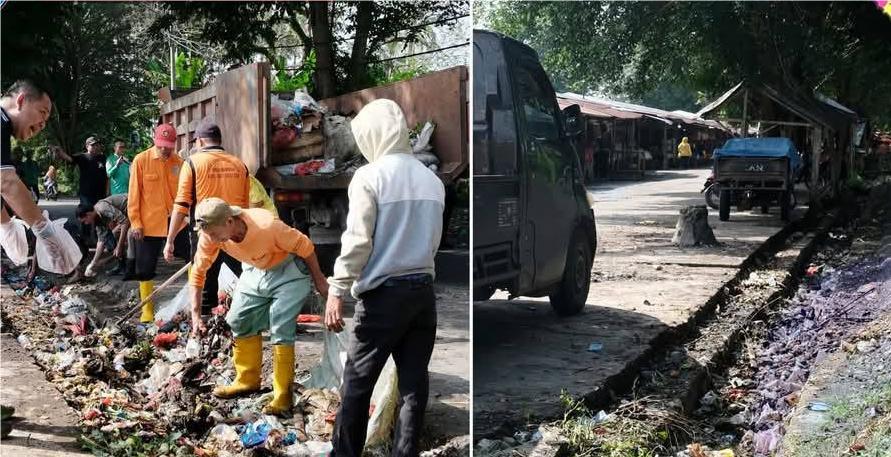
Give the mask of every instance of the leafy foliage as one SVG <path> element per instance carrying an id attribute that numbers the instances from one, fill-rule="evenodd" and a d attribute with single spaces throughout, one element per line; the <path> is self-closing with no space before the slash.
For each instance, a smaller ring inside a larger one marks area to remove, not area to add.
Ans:
<path id="1" fill-rule="evenodd" d="M 97 134 L 108 146 L 115 137 L 130 139 L 135 131 L 139 144 L 131 144 L 132 148 L 140 147 L 142 139 L 149 138 L 153 118 L 157 116 L 154 100 L 154 91 L 143 70 L 145 63 L 131 32 L 127 17 L 134 9 L 134 5 L 113 3 L 57 3 L 15 2 L 3 5 L 2 22 L 2 65 L 0 69 L 0 79 L 5 88 L 18 78 L 33 78 L 51 93 L 54 104 L 53 113 L 44 132 L 21 146 L 30 151 L 43 170 L 51 162 L 58 167 L 62 163 L 51 161 L 46 152 L 46 145 L 60 145 L 72 154 L 81 151 L 86 137 Z M 60 181 L 63 185 L 72 179 L 73 170 L 69 167 L 60 169 Z"/>
<path id="2" fill-rule="evenodd" d="M 623 95 L 638 101 L 662 87 L 674 86 L 685 90 L 700 101 L 717 95 L 743 79 L 781 83 L 805 91 L 816 89 L 877 119 L 891 123 L 891 105 L 875 95 L 891 93 L 891 79 L 880 75 L 891 74 L 891 54 L 887 51 L 891 36 L 891 21 L 870 2 L 504 2 L 484 9 L 491 28 L 523 41 L 536 49 L 559 90 L 603 92 L 612 95 Z"/>
<path id="3" fill-rule="evenodd" d="M 189 57 L 185 52 L 177 52 L 174 62 L 174 81 L 176 88 L 181 90 L 199 87 L 202 83 L 206 74 L 207 68 L 205 60 L 199 57 Z M 147 64 L 148 79 L 154 86 L 161 87 L 169 85 L 169 65 L 165 65 L 160 59 L 154 58 L 150 58 Z"/>
<path id="4" fill-rule="evenodd" d="M 417 42 L 423 38 L 425 28 L 417 25 L 450 19 L 469 12 L 469 3 L 465 1 L 451 2 L 424 1 L 410 2 L 391 1 L 373 2 L 338 2 L 314 4 L 310 2 L 165 2 L 166 13 L 153 22 L 149 30 L 158 33 L 176 24 L 192 24 L 198 29 L 201 41 L 226 48 L 225 61 L 234 65 L 249 63 L 259 55 L 276 64 L 279 50 L 286 46 L 293 47 L 293 39 L 280 46 L 281 28 L 286 27 L 296 39 L 306 60 L 314 50 L 314 89 L 329 85 L 339 92 L 367 87 L 378 82 L 370 73 L 370 64 L 376 52 L 386 43 L 396 42 L 405 45 Z M 323 8 L 328 20 L 328 30 L 333 38 L 331 43 L 313 40 L 311 8 Z M 302 69 L 289 76 L 302 80 Z M 281 79 L 283 85 L 297 83 Z M 328 68 L 323 62 L 331 62 L 332 68 Z"/>
<path id="5" fill-rule="evenodd" d="M 273 87 L 273 91 L 280 92 L 292 92 L 299 89 L 308 88 L 311 92 L 312 80 L 312 76 L 315 70 L 316 64 L 316 57 L 314 49 L 305 58 L 300 68 L 296 70 L 288 70 L 284 56 L 277 56 L 273 62 L 275 73 Z"/>

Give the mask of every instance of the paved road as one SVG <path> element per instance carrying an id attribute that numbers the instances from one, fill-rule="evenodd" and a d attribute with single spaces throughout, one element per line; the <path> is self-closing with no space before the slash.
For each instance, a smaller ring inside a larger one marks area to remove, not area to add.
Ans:
<path id="1" fill-rule="evenodd" d="M 716 210 L 710 210 L 709 221 L 721 247 L 681 249 L 671 244 L 679 209 L 689 205 L 703 205 L 703 197 L 699 192 L 709 170 L 661 171 L 644 181 L 607 183 L 588 189 L 594 194 L 598 241 L 587 305 L 581 315 L 560 319 L 551 310 L 546 298 L 506 301 L 507 294 L 499 291 L 490 302 L 474 302 L 474 433 L 486 433 L 505 423 L 521 423 L 538 418 L 553 418 L 561 413 L 559 398 L 562 389 L 575 396 L 591 393 L 606 378 L 621 371 L 626 364 L 643 353 L 657 335 L 685 321 L 734 275 L 742 261 L 768 238 L 784 226 L 775 207 L 766 216 L 758 211 L 731 214 L 731 221 L 719 222 Z M 590 343 L 603 344 L 602 352 L 588 352 Z M 807 208 L 797 207 L 793 217 L 800 217 Z"/>

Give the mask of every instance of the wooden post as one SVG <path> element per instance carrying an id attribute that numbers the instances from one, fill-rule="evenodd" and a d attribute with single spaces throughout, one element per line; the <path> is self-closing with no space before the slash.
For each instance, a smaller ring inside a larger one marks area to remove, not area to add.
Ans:
<path id="1" fill-rule="evenodd" d="M 748 89 L 744 89 L 744 93 L 742 121 L 742 133 L 741 137 L 745 139 L 748 135 L 748 115 L 747 111 L 748 99 Z"/>

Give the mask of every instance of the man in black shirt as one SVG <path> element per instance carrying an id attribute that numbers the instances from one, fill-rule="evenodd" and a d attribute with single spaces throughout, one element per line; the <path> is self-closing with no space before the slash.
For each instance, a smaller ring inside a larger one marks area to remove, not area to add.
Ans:
<path id="1" fill-rule="evenodd" d="M 39 208 L 31 198 L 31 194 L 16 173 L 15 164 L 12 158 L 12 137 L 19 141 L 27 141 L 44 129 L 52 108 L 50 95 L 29 80 L 18 80 L 0 98 L 0 153 L 0 194 L 4 203 L 0 206 L 0 240 L 8 241 L 7 233 L 14 228 L 7 206 L 23 220 L 29 224 L 39 243 L 43 243 L 54 260 L 54 266 L 59 266 L 68 271 L 74 268 L 79 260 L 70 257 L 62 247 L 66 233 L 60 231 L 43 216 Z M 12 428 L 8 418 L 14 414 L 14 408 L 2 404 L 0 408 L 0 437 L 4 438 L 10 433 Z M 12 247 L 4 244 L 4 249 Z"/>
<path id="2" fill-rule="evenodd" d="M 107 188 L 106 157 L 101 152 L 101 143 L 96 137 L 92 136 L 85 141 L 86 152 L 72 156 L 59 149 L 56 150 L 57 155 L 63 159 L 78 166 L 79 172 L 79 186 L 78 193 L 80 200 L 80 204 L 87 206 L 93 206 L 101 199 L 105 197 Z"/>

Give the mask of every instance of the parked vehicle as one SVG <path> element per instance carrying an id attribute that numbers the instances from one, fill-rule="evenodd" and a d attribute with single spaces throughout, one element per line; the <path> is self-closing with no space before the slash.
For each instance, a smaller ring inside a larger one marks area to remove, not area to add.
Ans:
<path id="1" fill-rule="evenodd" d="M 594 214 L 583 183 L 584 178 L 572 140 L 581 130 L 579 105 L 571 105 L 560 112 L 551 83 L 541 66 L 537 54 L 531 48 L 501 34 L 475 30 L 473 44 L 474 74 L 473 80 L 474 208 L 474 257 L 473 262 L 474 300 L 488 299 L 496 289 L 506 289 L 513 296 L 549 296 L 553 309 L 562 316 L 577 313 L 584 307 L 590 284 L 592 264 L 596 247 Z"/>
<path id="2" fill-rule="evenodd" d="M 720 186 L 715 181 L 713 172 L 706 180 L 700 192 L 704 194 L 706 204 L 713 209 L 719 209 L 720 201 Z"/>
<path id="3" fill-rule="evenodd" d="M 225 149 L 240 157 L 270 192 L 282 220 L 308 234 L 315 244 L 323 271 L 329 274 L 340 248 L 340 237 L 345 227 L 348 206 L 347 189 L 353 173 L 349 170 L 333 174 L 285 175 L 276 168 L 304 160 L 311 153 L 325 151 L 327 140 L 323 123 L 320 128 L 299 137 L 293 147 L 286 149 L 273 148 L 271 109 L 272 98 L 269 63 L 255 63 L 218 75 L 210 85 L 196 91 L 178 96 L 165 89 L 159 95 L 164 104 L 161 108 L 162 121 L 172 123 L 177 129 L 177 148 L 185 158 L 196 126 L 204 116 L 212 116 L 221 127 Z M 461 66 L 426 74 L 414 79 L 345 94 L 317 102 L 330 112 L 353 116 L 366 104 L 378 98 L 392 99 L 403 109 L 409 128 L 430 121 L 436 126 L 432 139 L 433 150 L 440 160 L 437 173 L 449 189 L 468 167 L 467 67 Z"/>
<path id="4" fill-rule="evenodd" d="M 798 153 L 790 138 L 776 138 L 744 138 L 728 140 L 723 147 L 715 151 L 714 177 L 716 185 L 720 186 L 719 218 L 723 221 L 729 220 L 731 204 L 737 206 L 738 210 L 744 211 L 760 205 L 762 213 L 767 213 L 772 205 L 779 206 L 781 219 L 787 221 L 795 204 L 794 187 L 795 179 L 801 162 Z"/>

